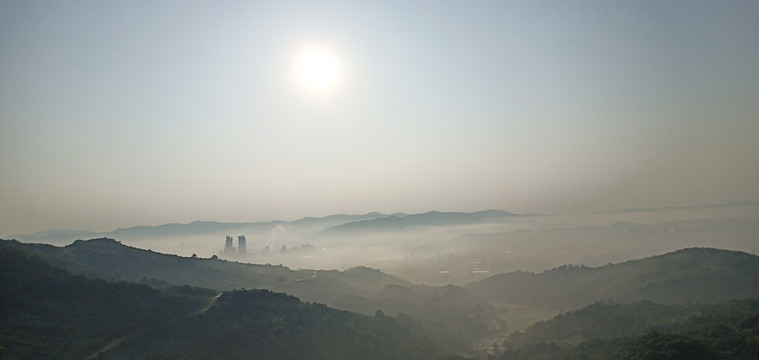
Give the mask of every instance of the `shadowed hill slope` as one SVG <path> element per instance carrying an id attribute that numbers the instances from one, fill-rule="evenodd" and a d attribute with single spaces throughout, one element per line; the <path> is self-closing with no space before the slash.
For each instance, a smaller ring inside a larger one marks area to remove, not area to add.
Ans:
<path id="1" fill-rule="evenodd" d="M 332 309 L 320 304 L 302 303 L 297 298 L 264 290 L 226 291 L 205 315 L 186 318 L 141 334 L 108 352 L 106 359 L 132 359 L 135 353 L 146 359 L 172 358 L 193 359 L 417 359 L 435 359 L 445 346 L 410 330 L 391 318 L 382 316 L 370 317 Z"/>
<path id="2" fill-rule="evenodd" d="M 158 253 L 127 246 L 112 239 L 102 238 L 85 241 L 79 240 L 65 247 L 35 244 L 23 244 L 11 241 L 2 242 L 7 246 L 11 246 L 34 254 L 52 264 L 76 273 L 94 277 L 139 282 L 145 280 L 158 280 L 169 284 L 182 285 L 186 284 L 219 290 L 261 287 L 306 276 L 308 272 L 297 272 L 281 266 L 255 265 L 200 258 L 189 258 Z"/>
<path id="3" fill-rule="evenodd" d="M 0 357 L 4 359 L 62 359 L 81 358 L 112 339 L 153 324 L 188 314 L 202 308 L 209 298 L 215 294 L 213 290 L 185 287 L 180 287 L 158 290 L 144 285 L 122 282 L 109 282 L 77 276 L 48 264 L 25 253 L 6 247 L 0 247 L 0 328 L 0 348 L 6 350 Z"/>
<path id="4" fill-rule="evenodd" d="M 380 315 L 373 317 L 332 309 L 320 304 L 303 303 L 298 298 L 265 290 L 241 290 L 226 292 L 219 296 L 212 290 L 186 287 L 176 287 L 159 290 L 143 285 L 125 282 L 111 282 L 74 275 L 65 270 L 54 267 L 30 254 L 2 245 L 0 251 L 0 337 L 0 359 L 80 359 L 90 354 L 99 359 L 242 359 L 259 358 L 282 359 L 433 359 L 451 349 L 449 345 L 436 338 L 426 329 L 405 318 L 398 320 Z"/>
<path id="5" fill-rule="evenodd" d="M 703 248 L 689 248 L 658 256 L 595 268 L 580 266 L 564 266 L 540 273 L 517 272 L 495 275 L 466 286 L 469 290 L 486 296 L 492 300 L 516 304 L 525 304 L 550 309 L 576 309 L 601 300 L 610 300 L 621 302 L 647 300 L 667 304 L 680 304 L 692 302 L 719 302 L 733 299 L 759 296 L 759 257 L 742 252 Z"/>
<path id="6" fill-rule="evenodd" d="M 190 285 L 221 290 L 262 288 L 289 293 L 309 301 L 328 303 L 341 294 L 351 294 L 367 296 L 374 296 L 380 292 L 389 284 L 407 284 L 406 282 L 375 270 L 357 268 L 344 271 L 327 271 L 293 270 L 283 266 L 249 264 L 213 259 L 183 257 L 158 253 L 127 246 L 111 239 L 103 238 L 85 241 L 79 240 L 65 247 L 36 244 L 24 244 L 14 241 L 1 241 L 0 245 L 31 253 L 52 264 L 76 273 L 98 278 L 122 280 L 155 284 Z"/>
<path id="7" fill-rule="evenodd" d="M 317 302 L 345 310 L 358 311 L 372 316 L 380 308 L 392 316 L 401 313 L 425 320 L 427 327 L 440 327 L 448 329 L 448 336 L 461 344 L 461 338 L 466 336 L 459 329 L 463 323 L 482 331 L 471 332 L 469 338 L 488 332 L 488 317 L 494 312 L 485 299 L 469 296 L 467 291 L 457 287 L 450 287 L 445 291 L 430 289 L 423 291 L 404 281 L 371 268 L 359 267 L 341 271 L 329 271 L 293 270 L 280 266 L 245 264 L 215 259 L 188 258 L 157 253 L 126 246 L 114 240 L 105 238 L 86 241 L 77 241 L 66 247 L 20 243 L 13 241 L 0 241 L 0 247 L 8 247 L 34 255 L 50 263 L 77 273 L 96 278 L 144 282 L 154 286 L 179 285 L 187 284 L 221 291 L 237 289 L 266 289 L 296 296 L 305 301 Z M 388 297 L 388 289 L 415 289 Z M 420 304 L 424 301 L 432 301 L 440 306 L 429 307 Z M 355 302 L 344 299 L 356 299 L 366 306 L 357 307 Z M 452 296 L 463 294 L 468 296 Z"/>
<path id="8" fill-rule="evenodd" d="M 582 309 L 560 315 L 548 321 L 536 324 L 523 333 L 512 334 L 504 344 L 506 351 L 497 359 L 512 360 L 543 359 L 688 359 L 756 359 L 759 355 L 759 300 L 751 299 L 714 304 L 665 305 L 648 302 L 621 304 L 598 303 Z"/>

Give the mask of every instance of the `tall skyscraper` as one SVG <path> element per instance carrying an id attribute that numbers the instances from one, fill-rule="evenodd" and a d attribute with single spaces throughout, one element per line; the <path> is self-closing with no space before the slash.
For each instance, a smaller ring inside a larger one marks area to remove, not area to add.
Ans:
<path id="1" fill-rule="evenodd" d="M 238 237 L 238 254 L 241 255 L 246 254 L 246 239 L 245 235 L 241 235 L 239 236 Z"/>
<path id="2" fill-rule="evenodd" d="M 233 242 L 233 237 L 231 236 L 226 236 L 226 242 L 224 252 L 225 255 L 229 255 L 234 254 L 235 250 Z"/>

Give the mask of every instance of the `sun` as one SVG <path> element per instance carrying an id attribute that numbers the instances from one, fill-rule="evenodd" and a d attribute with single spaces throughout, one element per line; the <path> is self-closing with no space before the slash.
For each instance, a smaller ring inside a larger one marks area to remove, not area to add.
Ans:
<path id="1" fill-rule="evenodd" d="M 334 85 L 337 79 L 339 67 L 339 62 L 335 55 L 328 50 L 324 49 L 310 49 L 305 51 L 300 55 L 297 67 L 299 78 L 305 86 L 311 89 L 319 91 L 323 91 Z"/>

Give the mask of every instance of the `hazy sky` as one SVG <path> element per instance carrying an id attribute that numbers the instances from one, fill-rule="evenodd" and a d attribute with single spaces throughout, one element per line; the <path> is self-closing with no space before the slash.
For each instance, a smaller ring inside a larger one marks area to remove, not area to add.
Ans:
<path id="1" fill-rule="evenodd" d="M 759 200 L 759 1 L 418 1 L 34 1 L 0 0 L 0 236 L 56 228 L 100 230 L 194 220 L 253 221 L 327 215 L 332 213 L 466 211 L 496 208 L 516 212 L 567 213 L 636 207 L 675 206 Z M 299 74 L 299 61 L 310 48 L 332 55 L 335 80 L 321 90 L 308 87 Z"/>

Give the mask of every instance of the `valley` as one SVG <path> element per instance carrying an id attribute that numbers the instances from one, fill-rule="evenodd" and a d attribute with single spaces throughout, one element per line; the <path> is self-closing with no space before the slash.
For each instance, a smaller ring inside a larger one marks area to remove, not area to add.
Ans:
<path id="1" fill-rule="evenodd" d="M 316 350 L 303 351 L 332 341 L 345 341 L 345 328 L 367 327 L 367 338 L 355 339 L 357 347 L 389 347 L 400 353 L 374 352 L 378 358 L 436 359 L 446 355 L 472 359 L 531 359 L 538 344 L 550 344 L 551 354 L 583 353 L 584 341 L 596 341 L 600 335 L 585 335 L 584 340 L 564 341 L 562 338 L 530 339 L 570 317 L 584 314 L 608 303 L 607 311 L 648 325 L 649 320 L 624 313 L 646 304 L 659 304 L 657 310 L 677 316 L 682 306 L 702 306 L 689 312 L 709 313 L 730 306 L 732 300 L 759 299 L 759 257 L 743 251 L 687 246 L 700 244 L 707 238 L 723 234 L 725 247 L 749 247 L 758 227 L 749 219 L 682 220 L 650 224 L 616 222 L 605 226 L 564 227 L 535 225 L 551 220 L 534 216 L 499 215 L 499 221 L 463 215 L 461 222 L 434 224 L 439 213 L 428 214 L 421 223 L 413 226 L 407 220 L 400 229 L 394 225 L 380 233 L 372 224 L 373 239 L 352 228 L 351 235 L 327 238 L 314 235 L 309 240 L 317 245 L 387 247 L 384 252 L 403 242 L 387 240 L 395 237 L 415 237 L 409 244 L 425 243 L 418 238 L 438 239 L 420 248 L 425 253 L 385 263 L 385 270 L 362 265 L 341 270 L 293 267 L 211 257 L 172 255 L 131 246 L 111 238 L 77 240 L 65 246 L 2 240 L 2 253 L 17 264 L 3 270 L 5 293 L 15 293 L 30 271 L 65 281 L 55 286 L 67 288 L 66 282 L 86 282 L 75 286 L 103 287 L 103 295 L 86 300 L 107 302 L 94 307 L 125 306 L 113 298 L 133 295 L 104 295 L 136 285 L 156 301 L 183 301 L 190 307 L 127 326 L 112 320 L 121 310 L 107 310 L 92 323 L 76 325 L 87 333 L 110 323 L 111 330 L 75 347 L 65 346 L 56 353 L 46 349 L 57 346 L 24 331 L 20 317 L 6 316 L 2 345 L 9 359 L 26 354 L 42 357 L 127 359 L 142 353 L 147 358 L 194 356 L 190 358 L 217 358 L 217 355 L 232 359 L 253 353 L 264 357 L 320 358 Z M 51 327 L 66 328 L 76 312 L 54 308 L 73 300 L 63 291 L 57 300 L 35 294 L 51 285 L 29 283 L 20 299 L 6 297 L 2 308 L 5 314 L 37 317 L 39 306 L 55 306 L 51 311 L 61 313 L 51 320 Z M 636 332 L 609 333 L 615 335 L 598 341 L 651 341 L 648 331 L 706 339 L 689 331 L 700 331 L 695 323 L 686 322 L 676 328 L 636 324 Z M 593 265 L 622 255 L 644 253 L 686 245 L 675 250 L 601 265 Z M 570 263 L 546 267 L 559 259 L 594 259 L 591 265 Z M 731 351 L 748 352 L 745 347 L 704 349 L 726 354 Z M 292 349 L 281 345 L 295 336 L 305 342 Z M 340 347 L 340 356 L 357 356 L 358 349 Z M 260 304 L 270 304 L 273 313 L 252 310 Z M 753 328 L 737 329 L 734 336 L 749 336 Z M 197 342 L 202 333 L 225 334 Z M 750 301 L 743 318 L 736 320 L 750 323 Z M 522 226 L 507 232 L 493 232 L 495 228 Z M 386 332 L 409 335 L 388 339 Z M 447 248 L 447 255 L 433 255 L 438 249 Z M 282 331 L 270 327 L 281 320 Z M 445 214 L 446 221 L 461 214 Z M 410 347 L 394 348 L 396 341 Z M 356 257 L 369 258 L 358 249 Z M 596 317 L 589 322 L 611 320 Z"/>

